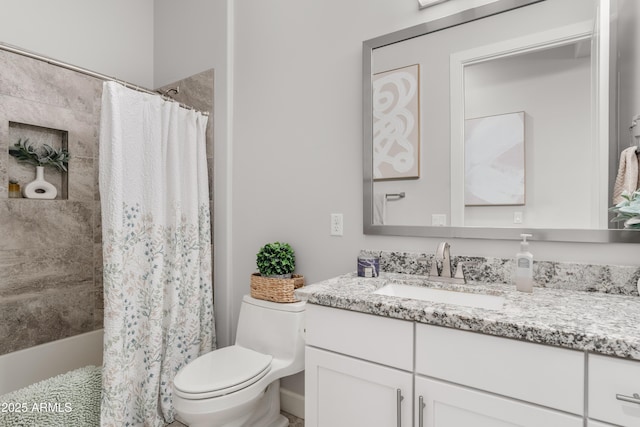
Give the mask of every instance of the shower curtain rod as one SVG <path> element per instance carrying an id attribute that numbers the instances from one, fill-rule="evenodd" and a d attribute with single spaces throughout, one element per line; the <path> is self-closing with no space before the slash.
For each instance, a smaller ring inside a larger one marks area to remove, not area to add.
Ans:
<path id="1" fill-rule="evenodd" d="M 195 108 L 179 102 L 169 97 L 131 83 L 89 70 L 85 68 L 79 67 L 38 54 L 13 46 L 0 42 L 0 49 L 34 59 L 56 66 L 63 68 L 106 81 L 114 81 L 128 88 L 141 92 L 157 96 L 159 96 L 165 100 L 178 103 L 183 108 L 195 111 Z M 210 113 L 206 112 L 199 112 L 207 117 Z"/>

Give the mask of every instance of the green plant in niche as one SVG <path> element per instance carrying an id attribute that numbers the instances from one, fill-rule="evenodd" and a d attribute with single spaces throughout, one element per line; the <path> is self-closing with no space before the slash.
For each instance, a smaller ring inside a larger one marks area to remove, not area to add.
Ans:
<path id="1" fill-rule="evenodd" d="M 24 140 L 20 139 L 9 150 L 9 154 L 17 159 L 17 161 L 27 163 L 36 166 L 51 166 L 61 171 L 66 172 L 68 163 L 70 156 L 67 150 L 60 148 L 59 151 L 47 144 L 43 144 L 37 148 L 28 138 Z"/>
<path id="2" fill-rule="evenodd" d="M 640 229 L 640 189 L 630 194 L 624 190 L 621 196 L 624 200 L 615 206 L 608 210 L 614 212 L 618 215 L 610 221 L 613 222 L 624 222 L 625 229 Z"/>
<path id="3" fill-rule="evenodd" d="M 257 255 L 257 267 L 262 277 L 286 275 L 291 274 L 295 268 L 295 255 L 293 250 L 288 243 L 275 242 L 264 245 L 259 251 Z"/>

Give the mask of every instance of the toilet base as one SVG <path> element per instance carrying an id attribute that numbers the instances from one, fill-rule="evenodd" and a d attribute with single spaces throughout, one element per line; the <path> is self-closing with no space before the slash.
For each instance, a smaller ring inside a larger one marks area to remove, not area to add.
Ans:
<path id="1" fill-rule="evenodd" d="M 287 418 L 280 414 L 280 380 L 276 380 L 268 386 L 255 411 L 250 419 L 241 426 L 244 427 L 289 427 L 289 422 Z"/>
<path id="2" fill-rule="evenodd" d="M 266 427 L 288 427 L 290 424 L 288 419 L 282 415 L 278 415 L 280 416 L 269 425 Z"/>
<path id="3" fill-rule="evenodd" d="M 240 407 L 234 408 L 235 416 L 228 413 L 232 418 L 226 417 L 226 420 L 222 420 L 220 416 L 201 414 L 197 416 L 186 416 L 179 411 L 175 419 L 190 427 L 288 427 L 289 423 L 288 419 L 280 414 L 280 380 L 274 380 L 266 389 L 258 399 L 246 403 Z"/>

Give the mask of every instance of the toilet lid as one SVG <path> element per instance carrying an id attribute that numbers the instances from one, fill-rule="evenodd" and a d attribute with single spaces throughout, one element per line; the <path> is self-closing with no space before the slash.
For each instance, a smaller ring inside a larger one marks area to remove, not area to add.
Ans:
<path id="1" fill-rule="evenodd" d="M 248 386 L 264 376 L 269 370 L 273 356 L 257 352 L 237 345 L 233 345 L 204 354 L 191 363 L 182 368 L 174 378 L 174 388 L 177 393 L 185 397 L 198 398 L 212 397 L 229 393 Z"/>

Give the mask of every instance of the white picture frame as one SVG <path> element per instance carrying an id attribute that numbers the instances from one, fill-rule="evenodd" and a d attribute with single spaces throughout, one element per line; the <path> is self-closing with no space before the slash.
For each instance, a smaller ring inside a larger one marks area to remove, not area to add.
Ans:
<path id="1" fill-rule="evenodd" d="M 469 119 L 465 120 L 464 146 L 465 182 L 465 206 L 512 206 L 525 205 L 526 200 L 525 169 L 525 111 Z"/>

